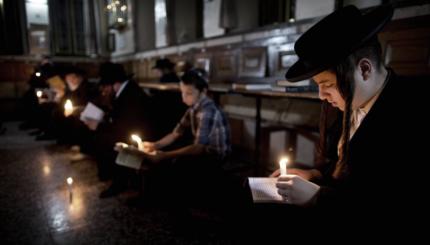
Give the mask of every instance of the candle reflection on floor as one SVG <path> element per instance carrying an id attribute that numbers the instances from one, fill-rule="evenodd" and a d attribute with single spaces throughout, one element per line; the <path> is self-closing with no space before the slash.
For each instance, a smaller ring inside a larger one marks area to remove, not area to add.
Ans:
<path id="1" fill-rule="evenodd" d="M 68 186 L 64 186 L 61 190 L 52 195 L 51 201 L 49 207 L 49 216 L 53 218 L 52 221 L 52 226 L 55 231 L 64 231 L 81 226 L 85 223 L 85 213 L 86 213 L 84 200 L 82 195 L 83 191 L 81 186 L 75 184 L 73 187 L 73 197 L 70 201 L 70 190 Z"/>

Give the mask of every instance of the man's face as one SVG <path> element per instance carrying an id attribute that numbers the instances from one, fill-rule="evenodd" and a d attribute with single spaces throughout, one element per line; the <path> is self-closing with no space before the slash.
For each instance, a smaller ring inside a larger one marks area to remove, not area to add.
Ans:
<path id="1" fill-rule="evenodd" d="M 82 81 L 82 77 L 74 73 L 70 73 L 65 76 L 65 79 L 69 89 L 72 91 L 74 91 L 78 88 Z"/>
<path id="2" fill-rule="evenodd" d="M 197 102 L 200 97 L 202 93 L 192 85 L 187 85 L 182 82 L 180 82 L 180 88 L 183 102 L 188 106 L 192 106 L 193 105 Z"/>
<path id="3" fill-rule="evenodd" d="M 156 75 L 154 76 L 161 77 L 163 74 L 161 70 L 157 68 L 153 69 L 153 73 Z"/>
<path id="4" fill-rule="evenodd" d="M 342 111 L 346 110 L 345 109 L 345 101 L 342 97 L 337 87 L 337 81 L 336 74 L 330 71 L 324 71 L 314 76 L 313 75 L 313 80 L 318 84 L 319 90 L 319 98 L 322 100 L 327 100 L 333 106 L 338 108 Z"/>
<path id="5" fill-rule="evenodd" d="M 101 85 L 100 88 L 101 95 L 104 97 L 111 97 L 113 94 L 113 86 L 109 84 L 103 84 L 105 85 Z"/>
<path id="6" fill-rule="evenodd" d="M 119 82 L 114 82 L 114 85 L 113 83 L 112 87 L 115 93 L 117 93 L 119 90 L 121 86 L 121 83 Z"/>

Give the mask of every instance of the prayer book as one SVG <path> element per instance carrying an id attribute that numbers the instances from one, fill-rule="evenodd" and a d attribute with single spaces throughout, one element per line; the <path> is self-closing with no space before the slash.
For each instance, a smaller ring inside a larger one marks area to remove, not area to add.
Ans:
<path id="1" fill-rule="evenodd" d="M 119 165 L 138 170 L 142 167 L 141 166 L 144 156 L 142 155 L 134 154 L 130 152 L 123 151 L 119 151 L 115 162 Z M 126 147 L 130 148 L 134 148 L 137 152 L 137 148 L 131 145 L 128 145 L 124 143 L 117 143 L 116 147 L 121 147 L 126 148 Z"/>
<path id="2" fill-rule="evenodd" d="M 235 90 L 270 90 L 271 88 L 271 84 L 265 83 L 257 83 L 249 84 L 233 83 L 232 87 L 234 91 Z"/>
<path id="3" fill-rule="evenodd" d="M 80 118 L 82 121 L 89 120 L 94 120 L 99 122 L 103 120 L 104 115 L 104 111 L 92 103 L 90 102 L 89 101 L 81 114 Z"/>
<path id="4" fill-rule="evenodd" d="M 250 177 L 248 178 L 249 182 L 249 185 L 251 190 L 254 203 L 280 203 L 284 202 L 282 196 L 277 193 L 276 182 L 277 182 L 277 178 L 270 178 Z"/>

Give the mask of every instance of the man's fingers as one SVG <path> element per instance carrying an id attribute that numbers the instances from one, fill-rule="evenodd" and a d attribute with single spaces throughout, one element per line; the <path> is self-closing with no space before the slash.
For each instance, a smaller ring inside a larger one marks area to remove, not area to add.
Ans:
<path id="1" fill-rule="evenodd" d="M 291 180 L 296 176 L 294 175 L 287 175 L 283 176 L 279 176 L 278 181 L 279 182 L 286 182 Z"/>
<path id="2" fill-rule="evenodd" d="M 291 181 L 283 181 L 279 182 L 279 180 L 276 184 L 276 187 L 280 189 L 291 189 L 292 183 Z"/>
<path id="3" fill-rule="evenodd" d="M 284 196 L 289 196 L 290 192 L 290 190 L 288 189 L 278 189 L 277 191 L 279 195 Z"/>

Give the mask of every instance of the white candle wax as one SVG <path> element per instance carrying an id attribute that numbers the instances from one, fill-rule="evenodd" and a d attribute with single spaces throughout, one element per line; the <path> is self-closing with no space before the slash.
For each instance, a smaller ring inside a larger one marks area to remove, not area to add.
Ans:
<path id="1" fill-rule="evenodd" d="M 289 158 L 288 157 L 285 157 L 281 158 L 279 162 L 280 168 L 280 175 L 282 176 L 286 176 L 287 174 L 287 165 L 289 161 Z"/>
<path id="2" fill-rule="evenodd" d="M 65 111 L 64 109 L 64 113 L 66 117 L 70 116 L 73 112 L 73 106 L 72 101 L 68 99 L 69 100 L 66 100 L 64 107 Z"/>
<path id="3" fill-rule="evenodd" d="M 139 150 L 143 150 L 143 143 L 142 139 L 138 136 L 139 135 L 133 134 L 131 137 L 133 141 L 134 141 L 138 144 L 138 148 Z"/>

